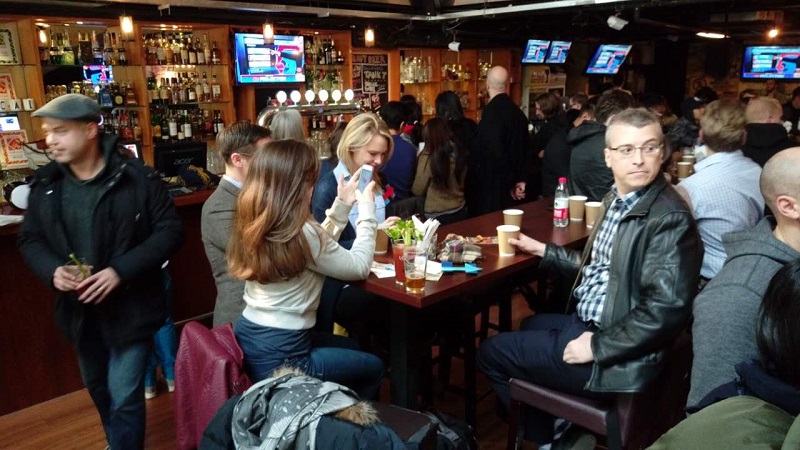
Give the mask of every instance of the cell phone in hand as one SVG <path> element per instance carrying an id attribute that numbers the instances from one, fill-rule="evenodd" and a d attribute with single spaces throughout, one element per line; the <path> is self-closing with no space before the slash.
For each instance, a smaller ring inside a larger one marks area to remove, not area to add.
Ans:
<path id="1" fill-rule="evenodd" d="M 369 165 L 363 165 L 361 169 L 360 177 L 358 182 L 357 189 L 362 192 L 366 189 L 367 186 L 371 181 L 373 177 L 373 167 Z"/>

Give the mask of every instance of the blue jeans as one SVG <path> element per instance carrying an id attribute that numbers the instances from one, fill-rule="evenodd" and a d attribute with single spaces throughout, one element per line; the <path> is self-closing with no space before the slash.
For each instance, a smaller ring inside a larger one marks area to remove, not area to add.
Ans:
<path id="1" fill-rule="evenodd" d="M 488 377 L 494 391 L 505 408 L 509 407 L 510 397 L 509 378 L 517 378 L 570 394 L 592 398 L 609 398 L 610 394 L 597 393 L 583 389 L 591 376 L 592 364 L 568 364 L 563 361 L 563 353 L 567 344 L 589 329 L 588 325 L 581 321 L 576 314 L 569 315 L 557 314 L 538 314 L 523 320 L 519 331 L 503 333 L 489 338 L 480 346 L 477 356 L 478 366 Z M 526 412 L 526 437 L 540 445 L 552 442 L 554 417 L 530 407 Z"/>
<path id="2" fill-rule="evenodd" d="M 144 449 L 146 417 L 144 393 L 144 374 L 152 343 L 147 340 L 138 342 L 121 347 L 109 347 L 105 345 L 102 338 L 87 325 L 83 335 L 76 346 L 81 373 L 84 382 L 100 416 L 108 443 L 113 450 Z"/>
<path id="3" fill-rule="evenodd" d="M 317 334 L 310 330 L 290 330 L 260 326 L 240 316 L 235 325 L 235 335 L 244 355 L 245 368 L 254 383 L 270 377 L 274 370 L 283 366 L 290 366 L 318 379 L 339 383 L 352 389 L 361 397 L 367 399 L 376 399 L 384 377 L 384 367 L 382 361 L 374 355 L 356 350 L 351 340 L 340 336 Z"/>
<path id="4" fill-rule="evenodd" d="M 168 315 L 165 325 L 160 328 L 154 336 L 153 343 L 153 350 L 150 355 L 145 376 L 145 386 L 152 387 L 156 385 L 156 368 L 160 365 L 165 379 L 170 380 L 175 380 L 174 371 L 175 362 L 177 351 L 178 341 L 172 317 Z"/>

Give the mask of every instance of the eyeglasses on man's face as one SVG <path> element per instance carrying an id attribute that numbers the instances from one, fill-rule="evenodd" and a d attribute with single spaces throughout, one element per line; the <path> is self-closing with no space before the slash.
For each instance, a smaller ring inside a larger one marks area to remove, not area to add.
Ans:
<path id="1" fill-rule="evenodd" d="M 609 147 L 609 150 L 617 152 L 621 157 L 626 158 L 632 157 L 636 150 L 641 151 L 642 155 L 650 157 L 657 155 L 660 155 L 663 148 L 663 143 L 656 141 L 649 141 L 641 146 L 626 145 L 622 145 L 615 147 Z"/>

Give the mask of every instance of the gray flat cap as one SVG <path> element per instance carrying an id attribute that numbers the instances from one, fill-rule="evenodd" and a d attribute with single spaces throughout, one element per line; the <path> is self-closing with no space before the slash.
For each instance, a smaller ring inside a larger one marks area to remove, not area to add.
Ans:
<path id="1" fill-rule="evenodd" d="M 66 94 L 52 100 L 37 110 L 31 116 L 38 117 L 52 118 L 64 120 L 73 120 L 87 122 L 100 122 L 101 116 L 101 110 L 97 101 L 87 96 L 79 94 Z"/>

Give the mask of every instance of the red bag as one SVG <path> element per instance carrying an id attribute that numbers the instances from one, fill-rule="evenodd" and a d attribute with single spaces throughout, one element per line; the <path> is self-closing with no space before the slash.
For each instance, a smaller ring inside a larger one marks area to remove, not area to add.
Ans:
<path id="1" fill-rule="evenodd" d="M 198 447 L 205 429 L 219 408 L 233 395 L 243 393 L 252 385 L 243 368 L 243 353 L 236 341 L 231 324 L 225 324 L 210 330 L 198 322 L 189 322 L 183 327 L 175 367 L 175 419 L 178 450 L 194 449 Z"/>

